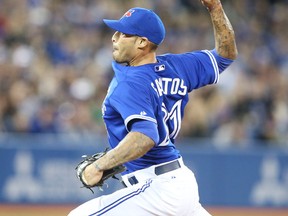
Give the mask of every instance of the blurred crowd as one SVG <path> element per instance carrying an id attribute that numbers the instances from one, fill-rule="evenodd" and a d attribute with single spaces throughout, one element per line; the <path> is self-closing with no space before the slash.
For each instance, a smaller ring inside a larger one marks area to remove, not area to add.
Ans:
<path id="1" fill-rule="evenodd" d="M 159 47 L 158 54 L 169 52 L 178 53 L 195 50 L 214 48 L 213 30 L 208 12 L 198 0 L 144 0 L 138 1 L 124 0 L 0 0 L 0 132 L 5 133 L 85 133 L 106 134 L 101 114 L 101 105 L 106 93 L 108 84 L 114 74 L 111 68 L 111 37 L 113 32 L 103 25 L 102 18 L 118 19 L 130 8 L 136 6 L 154 9 L 163 20 L 167 30 L 167 35 L 163 44 Z M 214 143 L 221 146 L 236 145 L 245 145 L 249 141 L 288 146 L 288 15 L 288 0 L 282 0 L 234 0 L 221 0 L 236 34 L 239 57 L 220 77 L 218 85 L 205 87 L 191 93 L 191 100 L 187 107 L 180 137 L 203 138 L 209 137 Z"/>

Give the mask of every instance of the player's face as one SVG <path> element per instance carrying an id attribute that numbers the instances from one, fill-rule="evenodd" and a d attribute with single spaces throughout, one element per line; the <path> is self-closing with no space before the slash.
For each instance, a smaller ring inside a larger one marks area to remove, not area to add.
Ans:
<path id="1" fill-rule="evenodd" d="M 116 62 L 121 63 L 126 63 L 130 64 L 137 56 L 137 48 L 136 43 L 138 36 L 125 34 L 120 32 L 116 31 L 112 37 L 113 49 L 113 57 Z"/>

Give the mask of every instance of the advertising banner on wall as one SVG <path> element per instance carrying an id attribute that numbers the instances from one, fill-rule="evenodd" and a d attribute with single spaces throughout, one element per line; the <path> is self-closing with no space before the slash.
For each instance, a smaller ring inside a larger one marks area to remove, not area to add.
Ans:
<path id="1" fill-rule="evenodd" d="M 178 146 L 183 157 L 186 165 L 192 169 L 196 176 L 198 182 L 201 201 L 204 205 L 217 206 L 257 206 L 288 207 L 288 151 L 271 148 L 226 149 L 219 150 L 209 146 L 199 146 L 193 145 L 189 144 L 182 144 Z M 19 143 L 18 142 L 1 142 L 0 147 L 0 161 L 1 165 L 0 180 L 0 203 L 53 203 L 61 204 L 70 203 L 80 203 L 101 195 L 110 193 L 123 187 L 120 181 L 111 178 L 101 192 L 98 188 L 94 189 L 94 194 L 89 190 L 85 188 L 81 188 L 81 185 L 75 174 L 75 167 L 80 160 L 83 154 L 92 154 L 104 150 L 105 145 L 100 145 L 92 144 L 82 139 L 74 143 L 67 144 L 67 139 L 63 143 L 60 138 L 51 142 L 41 143 L 33 141 Z"/>

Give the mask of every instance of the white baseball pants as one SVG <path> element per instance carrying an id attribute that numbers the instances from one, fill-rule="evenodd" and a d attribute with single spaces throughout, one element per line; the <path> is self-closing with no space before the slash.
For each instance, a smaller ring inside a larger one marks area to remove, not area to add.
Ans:
<path id="1" fill-rule="evenodd" d="M 178 159 L 182 167 L 157 176 L 154 171 L 155 166 L 132 173 L 122 177 L 128 187 L 119 190 L 111 194 L 102 196 L 88 201 L 71 211 L 68 216 L 98 216 L 102 215 L 107 216 L 183 216 L 212 216 L 199 204 L 198 186 L 193 172 L 184 165 L 182 159 Z M 132 176 L 133 174 L 139 183 L 133 185 L 129 185 L 128 178 Z"/>

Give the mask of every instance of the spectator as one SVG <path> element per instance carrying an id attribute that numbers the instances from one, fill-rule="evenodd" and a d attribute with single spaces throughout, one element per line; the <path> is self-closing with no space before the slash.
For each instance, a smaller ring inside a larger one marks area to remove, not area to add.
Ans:
<path id="1" fill-rule="evenodd" d="M 91 1 L 49 1 L 45 0 L 31 1 L 2 0 L 0 4 L 0 113 L 1 123 L 0 128 L 1 132 L 52 133 L 82 131 L 101 134 L 105 132 L 100 115 L 101 105 L 111 75 L 110 60 L 110 36 L 103 27 L 102 17 L 119 17 L 125 8 L 136 6 L 152 8 L 165 20 L 167 32 L 165 44 L 158 52 L 185 52 L 188 43 L 194 45 L 193 50 L 205 47 L 210 50 L 214 39 L 205 33 L 211 30 L 208 18 L 201 13 L 202 7 L 200 2 L 187 0 L 178 1 L 164 0 L 157 1 L 147 0 L 138 5 L 128 0 L 118 1 L 107 0 Z M 287 145 L 288 135 L 288 66 L 288 31 L 287 0 L 239 1 L 222 1 L 235 28 L 239 57 L 229 69 L 221 75 L 219 85 L 215 87 L 205 87 L 204 91 L 192 93 L 193 101 L 187 108 L 187 118 L 183 121 L 181 137 L 190 137 L 194 138 L 213 137 L 216 144 L 227 145 L 246 145 L 252 141 L 273 141 L 273 143 Z M 84 92 L 74 85 L 84 78 L 95 85 Z M 180 46 L 174 40 L 181 40 Z"/>

